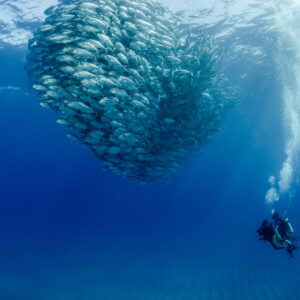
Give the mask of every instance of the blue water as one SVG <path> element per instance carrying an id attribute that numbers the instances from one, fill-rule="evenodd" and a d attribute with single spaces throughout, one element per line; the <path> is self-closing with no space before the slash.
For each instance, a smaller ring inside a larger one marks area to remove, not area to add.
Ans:
<path id="1" fill-rule="evenodd" d="M 284 130 L 280 121 L 283 108 L 280 96 L 280 85 L 273 69 L 262 70 L 256 66 L 247 66 L 251 80 L 239 80 L 238 63 L 232 65 L 231 78 L 239 87 L 241 100 L 227 116 L 221 133 L 217 133 L 203 151 L 190 158 L 180 172 L 172 176 L 170 183 L 139 185 L 125 180 L 101 169 L 101 165 L 87 147 L 66 138 L 64 129 L 55 122 L 56 114 L 40 107 L 37 100 L 28 87 L 28 82 L 23 68 L 26 50 L 6 45 L 0 51 L 0 86 L 19 86 L 20 90 L 1 90 L 0 95 L 0 201 L 0 299 L 9 300 L 20 299 L 24 300 L 139 299 L 201 299 L 205 300 L 242 299 L 266 299 L 279 300 L 300 299 L 300 252 L 295 252 L 296 259 L 289 259 L 288 254 L 282 251 L 274 251 L 269 244 L 258 241 L 256 231 L 262 219 L 270 216 L 270 210 L 265 205 L 264 195 L 269 186 L 267 180 L 272 173 L 280 170 L 284 154 Z M 300 231 L 300 216 L 299 193 L 297 190 L 287 211 L 296 232 Z M 287 206 L 284 198 L 277 208 L 284 210 Z"/>

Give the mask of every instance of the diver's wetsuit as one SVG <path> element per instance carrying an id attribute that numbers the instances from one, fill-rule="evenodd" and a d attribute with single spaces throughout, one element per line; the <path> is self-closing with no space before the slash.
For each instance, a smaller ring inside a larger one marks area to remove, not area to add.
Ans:
<path id="1" fill-rule="evenodd" d="M 282 238 L 288 238 L 287 232 L 288 233 L 289 231 L 288 220 L 285 220 L 282 218 L 281 217 L 278 225 L 278 231 Z"/>
<path id="2" fill-rule="evenodd" d="M 274 224 L 270 223 L 266 220 L 263 221 L 261 226 L 257 231 L 260 237 L 261 236 L 260 240 L 269 241 L 273 247 L 273 248 L 277 250 L 282 249 L 286 249 L 287 251 L 290 255 L 293 258 L 292 253 L 297 247 L 290 242 L 287 238 L 287 233 L 289 232 L 288 219 L 286 220 L 281 218 L 277 218 L 279 219 L 274 220 Z"/>
<path id="3" fill-rule="evenodd" d="M 293 233 L 293 230 L 290 223 L 288 218 L 284 218 L 278 217 L 279 218 L 274 218 L 274 225 L 275 231 L 280 238 L 285 239 L 289 239 L 288 234 L 289 233 Z"/>
<path id="4" fill-rule="evenodd" d="M 272 225 L 272 223 L 269 223 L 265 220 L 264 220 L 261 227 L 257 230 L 257 231 L 261 237 L 260 240 L 269 241 L 275 249 L 279 249 L 284 248 L 284 247 L 280 245 L 277 241 L 277 236 L 274 228 Z"/>

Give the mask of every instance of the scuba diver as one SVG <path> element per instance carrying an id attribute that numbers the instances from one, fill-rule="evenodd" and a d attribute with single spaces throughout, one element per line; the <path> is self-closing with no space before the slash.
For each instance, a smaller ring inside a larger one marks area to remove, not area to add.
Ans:
<path id="1" fill-rule="evenodd" d="M 272 218 L 274 229 L 277 235 L 280 239 L 289 239 L 288 233 L 294 233 L 294 231 L 288 218 L 281 218 L 277 212 L 274 212 L 272 216 Z"/>
<path id="2" fill-rule="evenodd" d="M 259 241 L 260 240 L 269 241 L 273 247 L 273 248 L 277 250 L 282 249 L 286 249 L 290 256 L 290 257 L 294 257 L 292 252 L 298 248 L 298 247 L 291 242 L 290 239 L 297 239 L 290 236 L 289 234 L 294 233 L 294 231 L 288 218 L 281 218 L 277 212 L 274 212 L 272 216 L 272 222 L 268 222 L 267 220 L 263 220 L 261 227 L 257 231 L 260 237 Z"/>

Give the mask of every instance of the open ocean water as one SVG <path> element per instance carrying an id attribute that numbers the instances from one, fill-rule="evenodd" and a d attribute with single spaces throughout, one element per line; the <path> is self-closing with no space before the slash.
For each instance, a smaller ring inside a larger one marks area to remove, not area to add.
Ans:
<path id="1" fill-rule="evenodd" d="M 66 130 L 56 123 L 56 114 L 40 107 L 36 96 L 30 88 L 24 66 L 26 58 L 28 39 L 44 20 L 43 10 L 57 3 L 53 0 L 1 0 L 0 6 L 0 230 L 0 299 L 7 300 L 128 300 L 174 300 L 178 299 L 225 300 L 295 300 L 300 299 L 300 251 L 295 251 L 295 259 L 290 259 L 285 251 L 276 251 L 266 242 L 259 241 L 256 231 L 262 219 L 270 218 L 272 207 L 288 214 L 297 235 L 300 231 L 299 179 L 300 117 L 300 39 L 299 24 L 300 4 L 299 0 L 274 1 L 244 0 L 240 1 L 164 0 L 164 4 L 192 23 L 205 27 L 207 32 L 215 36 L 215 44 L 223 47 L 225 54 L 220 67 L 239 93 L 238 102 L 226 115 L 221 131 L 214 134 L 210 142 L 189 158 L 180 171 L 172 175 L 169 183 L 150 183 L 143 185 L 131 182 L 102 169 L 99 161 L 87 147 L 66 137 Z M 271 187 L 275 188 L 275 196 L 264 198 Z M 273 187 L 268 181 L 270 176 L 275 176 L 276 183 Z"/>

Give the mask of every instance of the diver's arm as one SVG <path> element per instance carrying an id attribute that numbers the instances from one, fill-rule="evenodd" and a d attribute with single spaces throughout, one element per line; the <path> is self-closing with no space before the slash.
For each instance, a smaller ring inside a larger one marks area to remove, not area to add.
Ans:
<path id="1" fill-rule="evenodd" d="M 277 236 L 281 241 L 282 238 L 280 234 L 279 235 L 278 228 L 279 226 L 277 225 L 274 229 Z"/>

